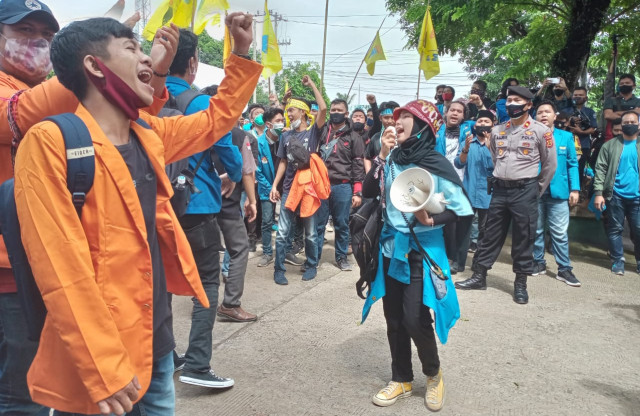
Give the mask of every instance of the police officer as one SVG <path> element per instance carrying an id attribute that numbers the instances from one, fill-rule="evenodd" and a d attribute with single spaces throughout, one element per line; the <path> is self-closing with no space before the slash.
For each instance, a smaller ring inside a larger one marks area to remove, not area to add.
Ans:
<path id="1" fill-rule="evenodd" d="M 472 267 L 473 273 L 469 279 L 454 284 L 457 288 L 467 290 L 486 290 L 486 274 L 496 260 L 505 241 L 510 222 L 512 226 L 512 250 L 513 270 L 516 275 L 514 286 L 514 302 L 525 305 L 529 300 L 526 288 L 527 275 L 533 274 L 533 246 L 535 238 L 538 213 L 538 200 L 550 183 L 557 166 L 555 147 L 552 133 L 548 127 L 528 116 L 532 106 L 533 94 L 526 88 L 519 86 L 509 86 L 506 107 L 511 120 L 492 129 L 490 147 L 495 168 L 490 186 L 494 190 L 489 208 L 484 238 L 478 242 L 478 248 L 474 256 Z"/>

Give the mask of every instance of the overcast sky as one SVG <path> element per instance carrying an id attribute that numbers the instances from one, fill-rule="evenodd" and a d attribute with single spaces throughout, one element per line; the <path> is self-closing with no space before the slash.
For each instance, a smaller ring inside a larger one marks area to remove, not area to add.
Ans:
<path id="1" fill-rule="evenodd" d="M 356 94 L 353 104 L 366 104 L 366 93 L 375 93 L 378 101 L 394 100 L 402 104 L 416 98 L 419 55 L 415 49 L 403 50 L 407 40 L 396 17 L 387 13 L 384 0 L 329 0 L 329 23 L 327 35 L 327 49 L 325 75 L 325 85 L 329 97 L 334 99 L 337 92 L 346 93 L 367 50 L 375 35 L 377 29 L 385 18 L 380 34 L 387 61 L 377 61 L 374 77 L 369 76 L 364 65 L 355 82 L 352 92 Z M 282 15 L 285 20 L 278 23 L 277 33 L 280 41 L 291 41 L 290 45 L 281 45 L 280 50 L 284 64 L 297 61 L 322 61 L 323 32 L 325 0 L 269 0 L 269 9 Z M 420 98 L 433 99 L 436 84 L 447 84 L 455 87 L 457 95 L 461 96 L 468 92 L 472 84 L 460 63 L 454 57 L 442 56 L 440 64 L 441 74 L 425 82 L 423 76 L 420 86 Z M 50 0 L 44 2 L 50 6 L 62 25 L 76 19 L 102 15 L 114 4 L 116 0 Z M 263 12 L 264 0 L 229 0 L 230 11 Z M 135 0 L 127 0 L 124 15 L 128 16 L 134 13 Z M 222 38 L 222 30 L 214 28 L 209 31 L 216 38 Z M 152 10 L 159 4 L 161 0 L 151 0 Z M 261 35 L 261 25 L 258 25 L 258 39 Z"/>

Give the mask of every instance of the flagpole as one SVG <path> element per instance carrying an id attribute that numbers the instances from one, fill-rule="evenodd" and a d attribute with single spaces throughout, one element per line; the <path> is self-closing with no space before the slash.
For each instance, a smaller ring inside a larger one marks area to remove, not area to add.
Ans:
<path id="1" fill-rule="evenodd" d="M 356 79 L 365 61 L 366 58 L 366 54 L 364 59 L 363 57 L 363 59 L 355 75 L 351 85 L 348 91 L 347 96 L 348 97 L 352 89 Z M 382 27 L 386 19 L 386 16 L 385 16 L 377 32 L 375 33 L 378 33 Z M 371 44 L 373 44 L 376 38 L 374 36 L 374 39 Z M 371 45 L 370 46 L 369 50 L 371 47 Z"/>
<path id="2" fill-rule="evenodd" d="M 322 56 L 321 79 L 321 85 L 320 90 L 322 93 L 324 86 L 324 76 L 325 66 L 326 48 L 327 32 L 328 14 L 329 0 L 326 0 L 325 16 L 324 29 L 323 52 Z"/>
<path id="3" fill-rule="evenodd" d="M 198 4 L 197 5 L 197 0 L 193 0 L 194 2 L 193 8 L 192 11 L 191 27 L 191 31 L 193 34 L 195 27 L 195 22 L 196 12 Z"/>

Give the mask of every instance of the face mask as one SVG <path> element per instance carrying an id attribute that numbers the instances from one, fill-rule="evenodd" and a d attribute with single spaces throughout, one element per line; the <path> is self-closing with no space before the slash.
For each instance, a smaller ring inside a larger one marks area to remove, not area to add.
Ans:
<path id="1" fill-rule="evenodd" d="M 342 124 L 345 120 L 345 114 L 341 113 L 330 113 L 330 122 L 337 125 Z"/>
<path id="2" fill-rule="evenodd" d="M 96 57 L 94 57 L 96 64 L 103 74 L 104 78 L 97 77 L 85 70 L 87 76 L 107 101 L 116 107 L 120 108 L 127 116 L 130 120 L 137 120 L 139 117 L 138 109 L 148 106 L 137 94 L 134 90 L 114 73 Z"/>
<path id="3" fill-rule="evenodd" d="M 564 90 L 558 89 L 554 89 L 553 92 L 556 97 L 562 97 L 560 96 L 564 95 Z"/>
<path id="4" fill-rule="evenodd" d="M 491 131 L 493 127 L 491 126 L 475 126 L 474 129 L 477 136 L 482 136 L 483 138 L 485 134 L 491 132 Z"/>
<path id="5" fill-rule="evenodd" d="M 443 101 L 449 101 L 453 100 L 454 97 L 453 93 L 445 93 L 441 95 L 443 96 L 442 97 Z"/>
<path id="6" fill-rule="evenodd" d="M 526 105 L 526 104 L 519 105 L 515 104 L 511 104 L 506 106 L 507 112 L 510 118 L 519 118 L 525 114 L 529 110 L 523 110 Z"/>
<path id="7" fill-rule="evenodd" d="M 282 131 L 285 125 L 283 124 L 285 123 L 274 123 L 272 128 L 270 130 L 272 134 L 277 136 L 279 137 L 282 133 Z"/>
<path id="8" fill-rule="evenodd" d="M 638 132 L 639 128 L 640 127 L 636 124 L 632 124 L 628 125 L 622 125 L 622 131 L 624 135 L 629 136 L 633 136 Z"/>
<path id="9" fill-rule="evenodd" d="M 564 121 L 554 121 L 554 126 L 559 129 L 564 129 L 566 124 Z"/>
<path id="10" fill-rule="evenodd" d="M 586 100 L 584 98 L 580 97 L 581 98 L 574 98 L 573 103 L 576 105 L 580 105 L 584 103 L 585 103 Z"/>
<path id="11" fill-rule="evenodd" d="M 21 73 L 31 78 L 44 78 L 52 69 L 52 65 L 50 59 L 50 43 L 44 39 L 22 39 L 8 38 L 2 35 L 6 41 L 4 50 L 1 54 L 11 66 Z"/>
<path id="12" fill-rule="evenodd" d="M 357 132 L 360 132 L 364 130 L 364 128 L 365 124 L 360 122 L 356 122 L 354 123 L 353 124 L 353 130 Z"/>
<path id="13" fill-rule="evenodd" d="M 293 130 L 297 130 L 301 124 L 301 119 L 299 119 L 292 122 L 291 123 L 291 127 Z"/>
<path id="14" fill-rule="evenodd" d="M 243 125 L 242 129 L 245 131 L 250 131 L 252 126 L 251 123 L 247 123 Z"/>
<path id="15" fill-rule="evenodd" d="M 470 93 L 473 94 L 475 94 L 483 98 L 485 93 L 484 92 L 484 91 L 477 89 L 471 89 Z"/>
<path id="16" fill-rule="evenodd" d="M 620 93 L 625 94 L 623 95 L 630 94 L 633 90 L 633 86 L 631 85 L 620 85 L 619 87 Z"/>
<path id="17" fill-rule="evenodd" d="M 263 114 L 260 114 L 254 118 L 254 124 L 257 126 L 263 126 L 264 124 Z"/>
<path id="18" fill-rule="evenodd" d="M 373 126 L 374 122 L 373 119 L 369 118 L 368 117 L 366 123 L 369 127 Z"/>
<path id="19" fill-rule="evenodd" d="M 438 102 L 442 102 L 443 101 L 442 96 L 442 94 L 438 94 L 435 96 L 435 100 Z"/>

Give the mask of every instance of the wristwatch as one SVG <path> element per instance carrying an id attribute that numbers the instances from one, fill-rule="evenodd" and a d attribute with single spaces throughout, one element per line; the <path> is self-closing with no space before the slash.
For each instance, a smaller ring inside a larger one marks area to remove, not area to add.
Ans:
<path id="1" fill-rule="evenodd" d="M 362 197 L 362 192 L 356 192 L 352 194 L 354 195 L 352 196 Z"/>

